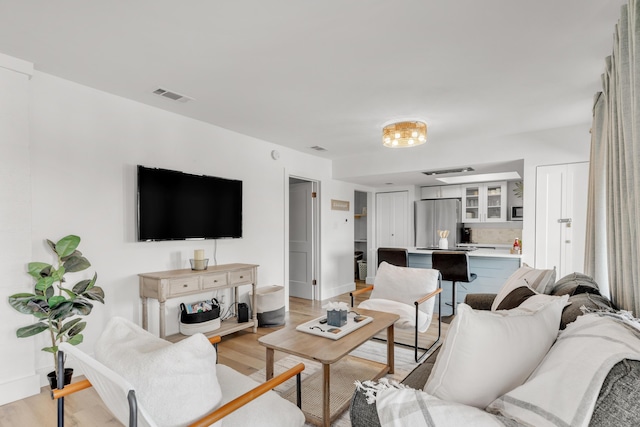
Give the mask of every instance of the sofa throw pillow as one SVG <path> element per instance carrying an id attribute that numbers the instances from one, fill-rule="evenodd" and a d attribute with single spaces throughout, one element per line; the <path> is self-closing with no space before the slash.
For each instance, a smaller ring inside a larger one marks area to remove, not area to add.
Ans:
<path id="1" fill-rule="evenodd" d="M 614 313 L 604 314 L 589 313 L 581 316 L 560 333 L 557 340 L 544 359 L 524 384 L 508 392 L 489 405 L 488 411 L 505 416 L 525 425 L 533 425 L 537 427 L 549 427 L 561 425 L 588 426 L 603 382 L 611 368 L 623 359 L 640 360 L 640 326 L 637 322 L 626 319 L 624 314 L 616 317 Z M 613 419 L 612 425 L 623 425 Z M 638 405 L 635 401 L 630 405 Z"/>
<path id="2" fill-rule="evenodd" d="M 529 298 L 538 294 L 534 290 L 529 287 L 524 279 L 521 280 L 521 285 L 516 287 L 509 292 L 502 300 L 497 306 L 496 310 L 509 310 L 517 307 Z"/>
<path id="3" fill-rule="evenodd" d="M 578 317 L 584 314 L 583 308 L 589 309 L 595 311 L 608 311 L 615 312 L 617 309 L 612 302 L 599 294 L 585 293 L 569 296 L 569 306 L 565 307 L 561 319 L 560 329 L 563 330 L 571 323 L 575 321 Z"/>
<path id="4" fill-rule="evenodd" d="M 138 400 L 158 426 L 170 426 L 187 425 L 215 409 L 218 405 L 222 396 L 216 373 L 216 351 L 203 334 L 196 334 L 174 344 L 157 337 L 124 318 L 116 317 L 111 319 L 95 345 L 95 358 L 106 366 L 119 374 L 135 387 Z"/>
<path id="5" fill-rule="evenodd" d="M 459 305 L 458 314 L 453 321 L 430 376 L 424 388 L 426 392 L 444 400 L 449 400 L 483 409 L 498 397 L 522 384 L 539 364 L 553 343 L 558 333 L 561 312 L 569 296 L 554 298 L 536 311 L 523 307 L 495 312 L 474 310 L 464 303 Z"/>
<path id="6" fill-rule="evenodd" d="M 567 294 L 571 296 L 583 293 L 600 294 L 598 285 L 593 278 L 587 275 L 575 272 L 565 276 L 557 281 L 550 292 L 551 295 L 563 295 Z"/>
<path id="7" fill-rule="evenodd" d="M 522 279 L 522 285 L 512 290 L 500 303 L 496 311 L 503 310 L 512 310 L 518 308 L 523 308 L 528 310 L 535 311 L 541 308 L 546 304 L 555 299 L 559 298 L 559 296 L 555 296 L 543 294 L 539 294 L 528 286 L 525 279 Z"/>
<path id="8" fill-rule="evenodd" d="M 549 294 L 555 282 L 555 277 L 556 273 L 554 269 L 546 270 L 534 269 L 525 265 L 514 272 L 507 280 L 496 296 L 490 310 L 495 311 L 505 297 L 513 290 L 518 287 L 522 286 L 523 279 L 529 287 L 538 293 L 543 294 Z"/>

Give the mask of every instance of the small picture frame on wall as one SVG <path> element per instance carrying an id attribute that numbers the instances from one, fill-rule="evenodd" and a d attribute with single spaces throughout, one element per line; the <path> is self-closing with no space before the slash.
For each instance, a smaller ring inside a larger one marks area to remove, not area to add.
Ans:
<path id="1" fill-rule="evenodd" d="M 339 200 L 331 199 L 331 210 L 345 211 L 349 211 L 350 209 L 350 202 L 348 201 Z"/>

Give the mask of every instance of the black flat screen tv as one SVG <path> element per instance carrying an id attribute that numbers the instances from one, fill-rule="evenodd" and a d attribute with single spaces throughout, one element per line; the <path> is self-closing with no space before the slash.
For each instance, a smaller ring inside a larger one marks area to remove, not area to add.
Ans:
<path id="1" fill-rule="evenodd" d="M 243 194 L 242 181 L 202 175 L 194 175 L 181 172 L 138 165 L 137 169 L 138 211 L 137 219 L 138 241 L 238 238 L 242 237 L 242 205 Z"/>

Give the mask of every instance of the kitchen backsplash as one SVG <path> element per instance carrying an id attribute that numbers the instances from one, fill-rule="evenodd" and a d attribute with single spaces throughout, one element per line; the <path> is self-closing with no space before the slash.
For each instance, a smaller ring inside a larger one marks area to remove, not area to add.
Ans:
<path id="1" fill-rule="evenodd" d="M 522 229 L 501 228 L 497 229 L 489 228 L 473 228 L 471 231 L 471 238 L 472 242 L 482 244 L 513 244 L 515 238 L 522 239 Z"/>

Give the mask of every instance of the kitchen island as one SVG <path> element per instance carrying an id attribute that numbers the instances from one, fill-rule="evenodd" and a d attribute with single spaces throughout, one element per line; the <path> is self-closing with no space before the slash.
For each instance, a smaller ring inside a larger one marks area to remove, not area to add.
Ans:
<path id="1" fill-rule="evenodd" d="M 463 302 L 467 293 L 497 293 L 505 282 L 507 278 L 521 266 L 521 254 L 511 254 L 508 248 L 495 245 L 495 249 L 482 247 L 468 252 L 469 256 L 470 271 L 478 276 L 476 280 L 470 283 L 457 283 L 457 303 Z M 437 250 L 413 248 L 408 248 L 409 256 L 409 267 L 420 268 L 432 268 L 431 254 Z M 442 281 L 443 290 L 442 294 L 443 302 L 448 303 L 446 307 L 443 303 L 443 314 L 451 314 L 451 307 L 452 283 L 448 281 Z"/>

